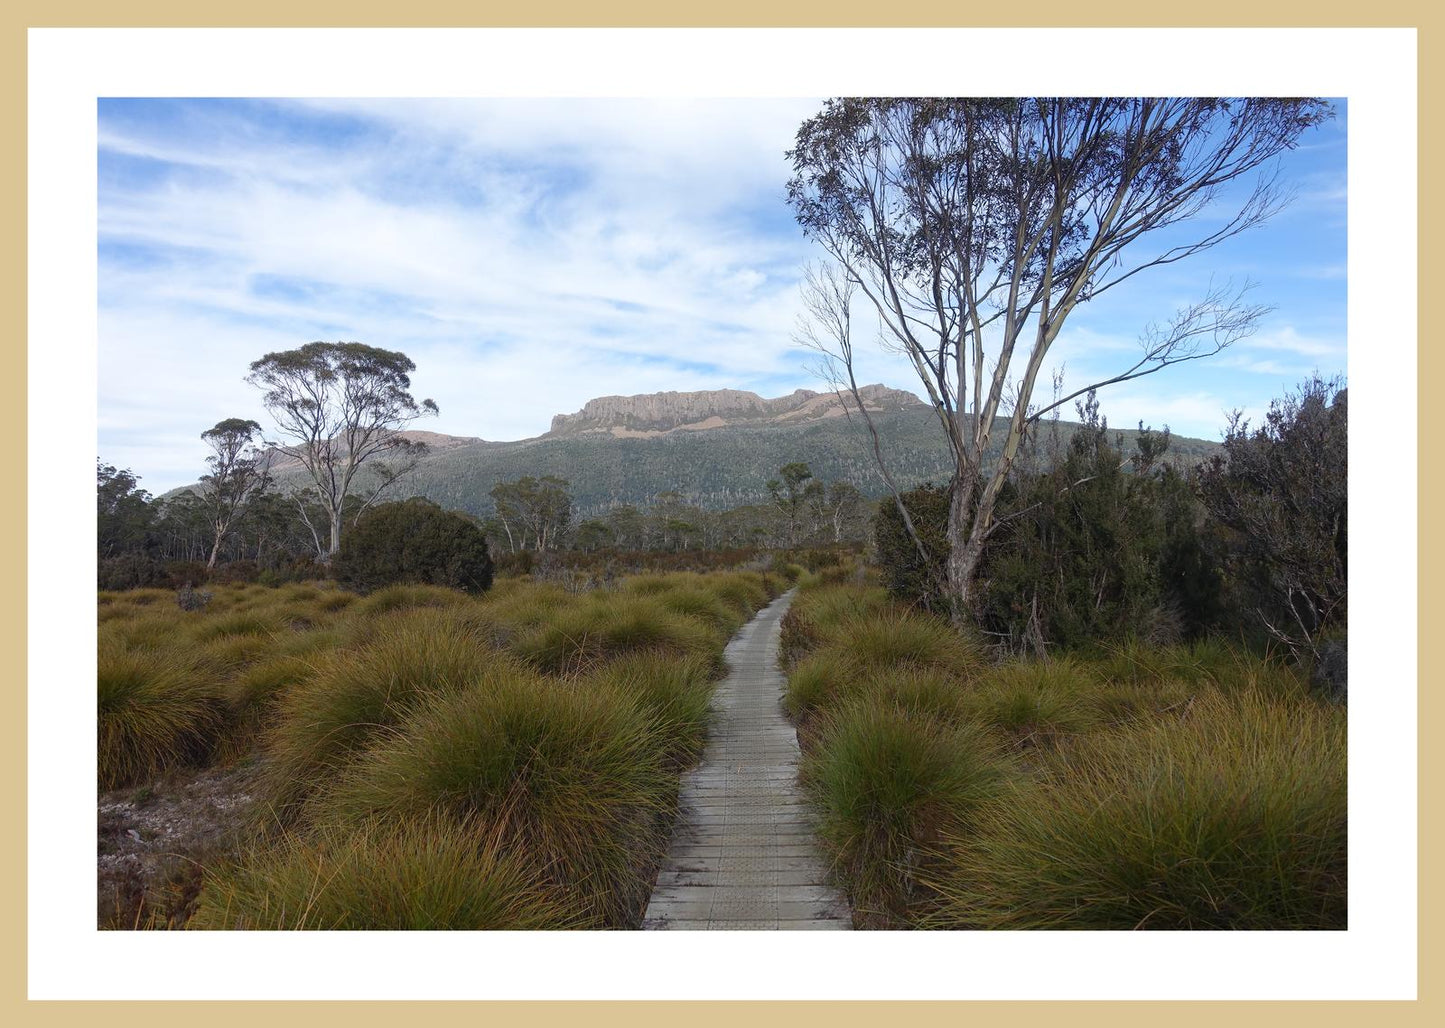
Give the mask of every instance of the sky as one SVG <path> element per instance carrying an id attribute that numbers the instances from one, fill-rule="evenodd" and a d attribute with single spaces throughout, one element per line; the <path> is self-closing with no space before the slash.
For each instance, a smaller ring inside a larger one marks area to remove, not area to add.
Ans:
<path id="1" fill-rule="evenodd" d="M 152 494 L 194 481 L 205 469 L 201 433 L 225 417 L 253 418 L 270 429 L 258 390 L 243 381 L 252 360 L 316 340 L 355 340 L 409 355 L 415 396 L 435 399 L 442 414 L 415 427 L 496 441 L 533 437 L 595 396 L 736 387 L 775 397 L 799 388 L 826 389 L 812 352 L 797 344 L 802 268 L 820 253 L 801 233 L 786 202 L 787 151 L 801 122 L 821 109 L 821 99 L 648 99 L 342 100 L 110 98 L 98 101 L 98 457 L 134 471 Z M 1102 412 L 1115 427 L 1168 424 L 1175 433 L 1217 440 L 1234 408 L 1257 421 L 1271 400 L 1317 371 L 1327 377 L 1346 371 L 1346 106 L 1340 102 L 1335 120 L 1307 134 L 1279 167 L 1295 199 L 1268 223 L 1186 262 L 1151 271 L 1073 313 L 1049 358 L 1071 390 L 1131 364 L 1140 332 L 1222 281 L 1255 283 L 1249 300 L 1272 308 L 1254 335 L 1208 361 L 1192 362 L 1100 393 Z M 922 393 L 911 370 L 896 357 L 867 347 L 859 377 Z"/>

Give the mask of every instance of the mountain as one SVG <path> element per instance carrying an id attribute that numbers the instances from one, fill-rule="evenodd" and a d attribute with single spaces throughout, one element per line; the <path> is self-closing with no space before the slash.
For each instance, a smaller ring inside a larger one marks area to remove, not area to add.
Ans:
<path id="1" fill-rule="evenodd" d="M 693 392 L 669 392 L 632 396 L 611 396 L 590 400 L 579 413 L 555 415 L 545 439 L 601 433 L 617 438 L 649 438 L 680 431 L 701 431 L 746 425 L 793 425 L 843 416 L 856 405 L 850 396 L 845 402 L 841 395 L 800 389 L 785 397 L 765 399 L 752 392 L 729 389 Z M 870 412 L 908 409 L 923 406 L 915 395 L 876 384 L 858 390 L 865 408 Z"/>
<path id="2" fill-rule="evenodd" d="M 577 517 L 593 516 L 621 503 L 648 506 L 660 492 L 677 491 L 685 501 L 713 510 L 766 501 L 766 484 L 786 462 L 805 461 L 819 481 L 848 480 L 873 499 L 886 494 L 863 419 L 835 394 L 801 390 L 772 400 L 739 389 L 703 392 L 673 392 L 593 399 L 576 413 L 556 415 L 548 432 L 532 439 L 504 442 L 422 433 L 406 433 L 429 443 L 429 453 L 393 496 L 422 495 L 444 506 L 484 516 L 492 512 L 491 489 L 498 483 L 548 474 L 568 480 Z M 874 384 L 860 389 L 895 480 L 904 488 L 927 481 L 945 482 L 949 473 L 949 456 L 932 408 L 906 392 Z M 1168 454 L 1178 464 L 1198 462 L 1218 448 L 1216 443 L 1175 437 Z M 1064 444 L 1077 426 L 1059 421 L 1060 439 Z M 1125 447 L 1132 449 L 1133 429 L 1121 432 Z M 280 474 L 284 485 L 294 480 L 295 470 Z"/>

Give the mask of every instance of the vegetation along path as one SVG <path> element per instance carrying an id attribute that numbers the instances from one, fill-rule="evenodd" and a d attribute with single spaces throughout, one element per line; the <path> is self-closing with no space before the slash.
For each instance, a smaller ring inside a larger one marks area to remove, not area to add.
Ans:
<path id="1" fill-rule="evenodd" d="M 779 706 L 785 681 L 777 666 L 780 623 L 794 595 L 790 591 L 762 611 L 732 639 L 725 653 L 731 670 L 715 694 L 716 717 L 700 767 L 683 777 L 679 823 L 643 920 L 643 929 L 818 929 L 847 930 L 852 926 L 850 909 L 841 893 L 825 883 L 826 868 L 814 845 L 812 819 L 796 780 L 799 751 L 795 732 Z"/>

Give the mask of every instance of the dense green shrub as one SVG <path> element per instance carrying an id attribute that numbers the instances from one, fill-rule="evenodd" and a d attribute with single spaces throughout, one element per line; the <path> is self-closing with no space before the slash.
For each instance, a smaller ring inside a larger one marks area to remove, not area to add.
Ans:
<path id="1" fill-rule="evenodd" d="M 927 560 L 919 552 L 894 501 L 886 499 L 880 504 L 872 525 L 878 560 L 888 592 L 899 600 L 920 605 L 936 612 L 946 612 L 948 604 L 943 588 L 946 578 L 946 562 L 951 549 L 947 537 L 950 500 L 950 489 L 928 483 L 901 494 L 900 498 L 927 555 Z"/>
<path id="2" fill-rule="evenodd" d="M 168 581 L 163 563 L 142 553 L 124 553 L 117 556 L 101 559 L 98 563 L 98 589 L 116 591 L 162 586 Z"/>
<path id="3" fill-rule="evenodd" d="M 448 511 L 425 499 L 417 498 L 384 504 L 367 511 L 348 532 L 333 562 L 337 581 L 366 593 L 395 583 L 415 583 L 445 586 L 480 594 L 492 586 L 493 568 L 484 533 L 476 522 L 464 514 Z"/>
<path id="4" fill-rule="evenodd" d="M 1343 635 L 1347 618 L 1347 395 L 1340 380 L 1323 381 L 1316 376 L 1294 393 L 1272 402 L 1263 425 L 1253 431 L 1236 413 L 1225 436 L 1224 451 L 1201 468 L 1200 489 L 1204 502 L 1225 533 L 1217 554 L 1237 589 L 1237 607 L 1274 640 L 1285 643 L 1296 657 L 1312 662 L 1320 661 L 1319 643 L 1331 634 Z"/>

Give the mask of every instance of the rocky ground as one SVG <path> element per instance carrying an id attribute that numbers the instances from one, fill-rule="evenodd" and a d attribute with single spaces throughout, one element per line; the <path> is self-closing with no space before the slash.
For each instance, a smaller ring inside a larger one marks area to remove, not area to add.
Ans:
<path id="1" fill-rule="evenodd" d="M 101 794 L 98 806 L 98 926 L 113 929 L 179 927 L 188 917 L 202 883 L 204 866 L 231 851 L 253 808 L 257 765 L 251 764 L 168 778 L 143 786 Z"/>

